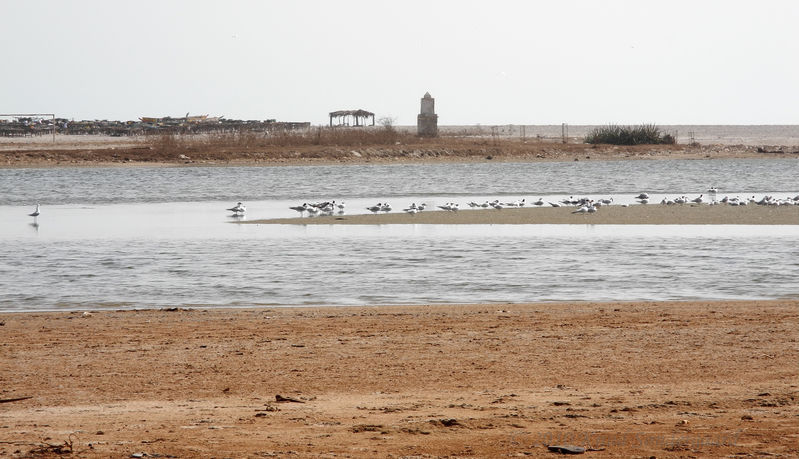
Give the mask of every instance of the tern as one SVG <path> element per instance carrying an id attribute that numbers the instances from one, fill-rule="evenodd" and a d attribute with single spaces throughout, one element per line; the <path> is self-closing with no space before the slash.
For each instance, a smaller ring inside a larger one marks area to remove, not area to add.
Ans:
<path id="1" fill-rule="evenodd" d="M 41 204 L 37 203 L 34 212 L 28 215 L 31 216 L 35 218 L 39 216 L 40 214 L 40 205 Z"/>
<path id="2" fill-rule="evenodd" d="M 232 211 L 234 214 L 245 213 L 246 207 L 241 203 L 243 202 L 238 202 L 237 205 L 231 208 L 225 210 L 227 210 Z"/>
<path id="3" fill-rule="evenodd" d="M 308 204 L 307 203 L 303 203 L 303 205 L 299 206 L 291 206 L 290 209 L 294 210 L 300 213 L 301 217 L 308 208 Z"/>

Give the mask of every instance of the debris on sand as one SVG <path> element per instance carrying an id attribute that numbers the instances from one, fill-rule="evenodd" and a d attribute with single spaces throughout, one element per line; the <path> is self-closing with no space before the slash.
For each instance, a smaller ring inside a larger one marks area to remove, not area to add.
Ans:
<path id="1" fill-rule="evenodd" d="M 279 394 L 278 393 L 275 397 L 276 402 L 284 403 L 288 402 L 299 403 L 306 403 L 303 401 L 295 398 L 289 397 L 285 397 Z"/>

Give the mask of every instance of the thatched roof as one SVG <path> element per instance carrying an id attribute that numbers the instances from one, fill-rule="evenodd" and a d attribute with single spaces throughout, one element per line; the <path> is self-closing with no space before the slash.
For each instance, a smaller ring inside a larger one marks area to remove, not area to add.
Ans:
<path id="1" fill-rule="evenodd" d="M 341 110 L 328 113 L 330 117 L 352 116 L 361 117 L 367 117 L 374 116 L 374 113 L 360 109 L 355 110 Z"/>

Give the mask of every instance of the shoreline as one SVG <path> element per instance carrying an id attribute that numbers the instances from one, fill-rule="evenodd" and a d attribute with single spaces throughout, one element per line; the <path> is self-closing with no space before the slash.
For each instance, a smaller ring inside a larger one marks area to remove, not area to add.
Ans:
<path id="1" fill-rule="evenodd" d="M 60 137 L 56 143 L 42 142 L 16 142 L 12 139 L 0 139 L 0 168 L 101 167 L 203 167 L 337 165 L 513 162 L 550 162 L 583 161 L 697 159 L 799 158 L 799 145 L 769 145 L 727 144 L 723 143 L 694 145 L 685 144 L 620 146 L 577 143 L 563 143 L 553 140 L 456 136 L 447 136 L 431 139 L 414 138 L 403 143 L 366 145 L 252 145 L 233 143 L 200 144 L 182 147 L 158 141 L 159 137 L 124 139 L 100 136 L 90 139 Z"/>
<path id="2" fill-rule="evenodd" d="M 547 443 L 600 447 L 591 457 L 722 456 L 744 454 L 796 455 L 798 379 L 799 299 L 759 301 L 599 302 L 355 307 L 348 306 L 206 310 L 176 308 L 153 310 L 0 314 L 4 339 L 5 368 L 0 377 L 0 400 L 27 398 L 0 405 L 0 456 L 23 457 L 65 446 L 78 456 L 103 457 L 141 453 L 193 457 L 276 455 L 374 457 L 410 455 L 491 457 L 513 455 L 545 456 Z"/>
<path id="3" fill-rule="evenodd" d="M 237 224 L 333 225 L 446 224 L 477 224 L 488 225 L 511 224 L 624 224 L 643 225 L 647 224 L 662 225 L 674 224 L 687 225 L 799 225 L 799 206 L 761 206 L 752 204 L 745 206 L 711 205 L 675 205 L 650 204 L 625 207 L 618 205 L 602 206 L 595 213 L 575 214 L 576 207 L 535 207 L 497 209 L 466 209 L 453 212 L 437 210 L 426 210 L 413 215 L 405 213 L 341 215 L 248 220 L 231 223 Z"/>

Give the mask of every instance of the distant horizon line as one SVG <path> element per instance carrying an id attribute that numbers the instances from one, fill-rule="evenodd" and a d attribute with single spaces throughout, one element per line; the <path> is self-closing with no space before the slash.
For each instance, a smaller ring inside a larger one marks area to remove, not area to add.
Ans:
<path id="1" fill-rule="evenodd" d="M 640 122 L 635 123 L 617 122 L 587 123 L 582 122 L 574 123 L 569 122 L 549 123 L 499 123 L 474 122 L 470 123 L 447 124 L 439 122 L 438 127 L 474 127 L 478 126 L 487 127 L 518 126 L 545 126 L 560 127 L 564 125 L 571 126 L 600 126 L 617 125 L 621 126 L 632 125 L 679 126 L 746 126 L 750 127 L 759 126 L 799 126 L 799 122 L 763 123 L 674 123 Z M 54 113 L 20 113 L 0 114 L 0 118 L 17 118 L 26 117 L 43 118 L 53 116 L 57 119 L 66 119 L 73 122 L 90 121 L 109 121 L 118 122 L 139 121 L 143 118 L 166 118 L 177 119 L 186 118 L 186 116 L 172 116 L 168 115 L 157 117 L 141 116 L 135 119 L 89 118 L 78 119 L 74 117 L 66 117 L 55 114 Z M 248 118 L 228 117 L 221 115 L 210 117 L 228 120 L 257 121 L 264 121 L 273 120 L 284 123 L 297 122 L 303 123 L 308 122 L 313 127 L 327 127 L 329 122 L 315 123 L 308 121 L 287 121 L 270 118 L 259 119 L 255 118 Z M 393 124 L 394 127 L 416 127 L 416 124 Z M 383 127 L 375 123 L 374 127 Z M 190 118 L 202 115 L 191 115 Z"/>

